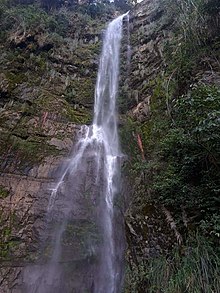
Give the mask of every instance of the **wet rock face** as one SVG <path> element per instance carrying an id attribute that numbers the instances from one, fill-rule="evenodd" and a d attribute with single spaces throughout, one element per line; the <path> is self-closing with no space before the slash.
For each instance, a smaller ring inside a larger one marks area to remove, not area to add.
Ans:
<path id="1" fill-rule="evenodd" d="M 54 187 L 54 181 L 48 182 L 41 186 L 43 194 L 38 193 L 37 198 L 33 198 L 35 207 L 31 211 L 32 215 L 37 217 L 36 221 L 32 223 L 30 218 L 26 219 L 33 230 L 28 232 L 32 241 L 25 250 L 31 258 L 27 259 L 27 255 L 20 255 L 19 266 L 16 270 L 17 276 L 15 283 L 7 277 L 3 283 L 2 287 L 8 292 L 43 292 L 51 293 L 70 292 L 80 293 L 89 292 L 95 292 L 94 285 L 97 280 L 103 274 L 100 274 L 100 254 L 105 253 L 103 244 L 106 240 L 104 238 L 103 223 L 99 220 L 103 218 L 102 214 L 106 212 L 103 195 L 106 183 L 103 178 L 104 170 L 104 161 L 99 163 L 99 173 L 97 173 L 97 167 L 96 152 L 92 149 L 88 148 L 84 155 L 75 173 L 70 167 L 54 199 L 53 206 L 48 213 L 48 208 L 51 204 L 50 200 L 51 192 L 46 191 Z M 117 247 L 124 250 L 122 238 L 123 233 L 122 226 L 122 216 L 119 210 L 116 208 L 114 213 L 118 213 L 114 224 L 118 227 L 114 240 L 119 244 Z M 69 162 L 64 162 L 63 167 L 59 169 L 61 174 Z M 13 262 L 9 262 L 10 266 L 13 267 L 15 263 L 14 255 Z M 10 291 L 9 285 L 13 285 L 14 291 Z M 117 262 L 121 256 L 120 252 L 117 256 Z M 14 268 L 7 269 L 12 274 Z M 23 223 L 27 228 L 27 222 Z M 60 242 L 56 241 L 60 237 Z M 4 269 L 1 274 L 5 273 Z"/>
<path id="2" fill-rule="evenodd" d="M 1 196 L 5 190 L 5 195 L 0 197 L 1 223 L 1 256 L 0 279 L 1 287 L 0 292 L 8 293 L 9 292 L 23 292 L 22 289 L 22 275 L 23 268 L 29 263 L 34 262 L 38 256 L 39 247 L 45 226 L 45 216 L 49 198 L 51 194 L 51 189 L 57 179 L 57 175 L 55 171 L 61 163 L 63 157 L 59 155 L 55 157 L 51 155 L 43 160 L 38 166 L 29 166 L 27 170 L 17 169 L 14 173 L 12 166 L 6 166 L 6 168 L 1 170 L 0 182 L 1 190 Z M 66 152 L 68 150 L 64 147 L 62 150 Z M 32 153 L 33 157 L 36 154 Z"/>
<path id="3" fill-rule="evenodd" d="M 65 292 L 92 292 L 99 265 L 99 255 L 102 251 L 102 225 L 100 218 L 103 211 L 103 198 L 100 194 L 103 185 L 102 178 L 103 166 L 100 170 L 100 174 L 96 175 L 96 155 L 94 151 L 88 149 L 77 171 L 74 175 L 70 171 L 66 174 L 64 182 L 57 193 L 53 208 L 48 214 L 52 190 L 61 176 L 69 161 L 65 161 L 62 155 L 46 157 L 38 166 L 34 165 L 27 173 L 17 170 L 16 174 L 3 172 L 0 178 L 0 186 L 1 232 L 2 238 L 1 242 L 0 293 L 15 293 L 34 292 L 36 284 L 42 283 L 42 292 L 60 293 L 61 289 Z M 55 252 L 55 245 L 57 236 L 63 228 L 59 260 L 56 264 L 49 262 Z M 78 130 L 75 124 L 68 128 L 75 137 Z M 51 271 L 56 271 L 56 279 L 50 277 Z M 116 223 L 120 230 L 122 219 L 120 225 Z"/>
<path id="4" fill-rule="evenodd" d="M 101 184 L 99 179 L 96 184 L 94 168 L 96 168 L 95 163 L 94 154 L 88 151 L 85 155 L 76 173 L 70 169 L 66 175 L 53 203 L 48 206 L 53 205 L 49 213 L 46 213 L 46 222 L 44 231 L 41 231 L 41 246 L 38 252 L 37 260 L 33 263 L 26 265 L 23 275 L 23 283 L 21 287 L 24 292 L 45 292 L 58 293 L 62 291 L 67 292 L 80 292 L 91 291 L 93 284 L 95 268 L 98 261 L 98 253 L 102 240 L 100 236 L 100 226 L 98 223 L 100 212 L 100 188 Z"/>

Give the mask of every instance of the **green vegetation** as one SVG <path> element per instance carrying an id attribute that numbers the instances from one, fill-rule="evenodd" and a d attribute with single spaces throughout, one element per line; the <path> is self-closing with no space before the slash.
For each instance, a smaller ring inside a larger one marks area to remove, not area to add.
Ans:
<path id="1" fill-rule="evenodd" d="M 133 265 L 127 272 L 127 292 L 139 293 L 148 291 L 152 293 L 164 292 L 169 293 L 215 293 L 220 291 L 219 276 L 220 255 L 215 246 L 219 245 L 220 233 L 219 197 L 220 185 L 220 130 L 219 126 L 220 102 L 220 88 L 203 77 L 204 71 L 218 71 L 220 53 L 219 20 L 220 1 L 216 0 L 163 0 L 164 6 L 170 16 L 174 14 L 176 19 L 173 38 L 166 46 L 164 54 L 165 70 L 157 78 L 146 82 L 146 88 L 151 89 L 150 112 L 149 118 L 142 124 L 127 117 L 121 130 L 121 136 L 124 143 L 124 152 L 129 155 L 129 160 L 124 166 L 132 179 L 134 194 L 131 212 L 148 217 L 149 213 L 148 206 L 159 206 L 169 216 L 167 211 L 171 211 L 173 224 L 176 238 L 176 247 L 168 249 L 163 255 L 148 259 L 139 254 L 141 260 Z M 126 2 L 115 1 L 115 4 L 90 2 L 80 5 L 74 1 L 31 1 L 30 5 L 22 5 L 22 1 L 0 0 L 0 66 L 4 82 L 3 87 L 0 81 L 0 95 L 3 99 L 3 109 L 0 113 L 2 131 L 0 135 L 1 147 L 0 154 L 2 167 L 14 171 L 26 171 L 43 161 L 46 156 L 59 154 L 58 150 L 47 143 L 48 137 L 43 132 L 43 124 L 49 116 L 52 120 L 85 124 L 91 121 L 91 106 L 93 101 L 94 75 L 97 66 L 96 57 L 100 50 L 99 34 L 104 23 L 112 17 L 116 5 L 121 11 L 125 11 Z M 63 240 L 64 245 L 69 246 L 73 237 L 78 239 L 78 250 L 81 254 L 89 252 L 88 238 L 95 246 L 100 241 L 98 231 L 94 225 L 86 222 L 68 225 Z M 10 251 L 11 241 L 11 226 L 3 229 L 0 245 L 1 257 L 6 257 Z M 120 108 L 125 111 L 132 105 L 133 101 L 120 99 Z M 6 198 L 9 192 L 0 185 L 0 199 Z"/>
<path id="2" fill-rule="evenodd" d="M 157 165 L 154 169 L 150 167 L 153 177 L 152 194 L 157 195 L 155 202 L 169 206 L 170 205 L 178 210 L 182 207 L 189 213 L 194 215 L 194 222 L 200 225 L 205 222 L 210 222 L 210 228 L 206 227 L 204 232 L 213 234 L 220 235 L 219 225 L 213 226 L 213 216 L 215 220 L 218 213 L 218 195 L 220 183 L 219 161 L 220 157 L 219 147 L 220 143 L 219 123 L 218 119 L 220 111 L 220 91 L 215 87 L 203 85 L 196 85 L 186 96 L 182 96 L 176 99 L 173 103 L 173 120 L 165 136 L 159 141 L 159 149 L 157 152 Z M 147 165 L 145 169 L 150 169 Z M 220 225 L 220 215 L 218 220 Z"/>
<path id="3" fill-rule="evenodd" d="M 1 233 L 0 250 L 0 259 L 3 258 L 4 258 L 4 259 L 8 257 L 10 249 L 12 244 L 9 239 L 10 239 L 11 235 L 11 228 L 7 227 L 3 229 L 1 229 Z"/>
<path id="4" fill-rule="evenodd" d="M 10 214 L 6 216 L 4 212 L 5 211 L 0 211 L 0 231 L 1 235 L 0 242 L 0 260 L 6 260 L 10 259 L 11 255 L 12 255 L 14 250 L 18 244 L 18 242 L 19 240 L 14 237 L 13 238 L 12 232 L 13 226 L 14 228 L 16 224 L 15 221 L 15 217 L 13 213 L 10 213 Z M 7 196 L 9 193 L 3 186 L 0 186 L 0 194 L 2 191 L 7 192 Z M 7 217 L 7 222 L 5 218 L 5 217 Z M 0 198 L 1 200 L 1 196 Z"/>
<path id="5" fill-rule="evenodd" d="M 195 74 L 201 70 L 208 69 L 210 65 L 205 61 L 210 58 L 218 60 L 219 56 L 219 42 L 220 40 L 218 30 L 219 32 L 219 17 L 218 13 L 220 9 L 220 5 L 219 2 L 210 0 L 209 1 L 201 0 L 184 0 L 180 1 L 172 0 L 164 0 L 163 2 L 168 15 L 172 15 L 176 18 L 174 35 L 173 41 L 167 44 L 166 53 L 167 64 L 168 66 L 166 73 L 169 87 L 177 94 L 185 93 L 195 76 Z M 215 7 L 216 9 L 210 9 L 210 7 Z"/>
<path id="6" fill-rule="evenodd" d="M 16 172 L 18 170 L 23 171 L 27 171 L 35 165 L 37 165 L 42 162 L 44 158 L 52 154 L 55 156 L 61 153 L 56 147 L 48 145 L 44 137 L 40 138 L 41 137 L 31 137 L 27 139 L 26 137 L 22 138 L 22 133 L 20 137 L 16 135 L 16 136 L 12 135 L 8 137 L 7 136 L 3 137 L 0 153 L 1 157 L 1 165 L 10 170 L 12 169 Z"/>
<path id="7" fill-rule="evenodd" d="M 127 122 L 122 134 L 122 141 L 124 134 L 130 133 L 133 143 L 126 146 L 126 151 L 132 155 L 129 167 L 134 176 L 141 176 L 143 187 L 137 186 L 136 197 L 141 206 L 147 203 L 172 207 L 178 217 L 183 210 L 194 219 L 193 224 L 203 230 L 203 233 L 219 237 L 220 229 L 219 201 L 218 196 L 220 188 L 220 132 L 219 128 L 220 100 L 220 89 L 216 86 L 202 82 L 186 85 L 190 80 L 194 71 L 188 66 L 194 55 L 186 57 L 176 50 L 175 55 L 171 63 L 167 58 L 167 68 L 165 74 L 149 84 L 153 91 L 151 98 L 151 116 L 145 123 Z M 142 159 L 142 154 L 137 142 L 136 134 L 141 135 L 146 161 Z M 182 70 L 170 77 L 173 67 Z M 186 38 L 184 43 L 180 47 L 190 46 L 190 40 Z M 168 57 L 173 49 L 172 43 L 167 47 Z M 205 43 L 200 49 L 204 53 L 204 48 L 209 49 Z M 193 43 L 190 50 L 196 54 Z M 220 47 L 213 54 L 220 54 Z M 198 59 L 192 68 L 196 70 Z M 186 62 L 185 67 L 181 67 L 182 62 Z M 179 30 L 177 35 L 183 36 Z M 201 57 L 200 52 L 197 52 L 197 56 Z M 184 68 L 188 68 L 189 72 L 184 70 Z M 175 43 L 175 37 L 172 42 Z"/>
<path id="8" fill-rule="evenodd" d="M 141 251 L 142 246 L 131 247 L 132 260 L 128 268 L 125 292 L 151 292 L 182 293 L 219 292 L 220 288 L 219 280 L 219 268 L 220 252 L 217 247 L 220 240 L 220 215 L 219 211 L 220 171 L 220 125 L 219 121 L 220 111 L 220 90 L 218 84 L 218 76 L 214 84 L 215 74 L 212 80 L 206 79 L 204 72 L 208 72 L 212 67 L 213 72 L 219 72 L 220 43 L 219 34 L 219 14 L 210 8 L 214 2 L 219 12 L 220 6 L 216 1 L 190 0 L 176 1 L 164 0 L 164 5 L 170 15 L 174 15 L 176 20 L 172 40 L 166 44 L 164 53 L 166 66 L 163 73 L 158 74 L 157 78 L 146 82 L 146 86 L 151 92 L 149 115 L 143 123 L 128 118 L 121 130 L 121 134 L 124 150 L 130 157 L 125 167 L 133 183 L 133 195 L 130 212 L 135 216 L 149 217 L 148 210 L 149 205 L 155 206 L 165 215 L 166 221 L 175 235 L 175 248 L 166 247 L 160 256 L 150 258 Z M 146 233 L 147 228 L 142 228 L 138 239 Z M 139 231 L 134 222 L 134 228 L 135 232 Z"/>
<path id="9" fill-rule="evenodd" d="M 161 256 L 142 263 L 135 267 L 135 270 L 128 269 L 127 274 L 127 282 L 128 286 L 125 292 L 134 293 L 146 292 L 153 293 L 163 292 L 164 293 L 194 293 L 207 292 L 205 293 L 219 292 L 220 284 L 220 273 L 219 269 L 220 263 L 220 257 L 216 253 L 211 244 L 207 241 L 208 240 L 195 235 L 189 239 L 187 244 L 179 249 L 175 249 L 169 257 Z M 145 288 L 149 288 L 147 292 Z"/>
<path id="10" fill-rule="evenodd" d="M 5 186 L 0 185 L 0 199 L 3 199 L 9 195 L 9 191 L 8 190 L 3 187 Z"/>
<path id="11" fill-rule="evenodd" d="M 70 122 L 81 124 L 88 124 L 91 120 L 91 108 L 93 101 L 93 92 L 95 80 L 94 75 L 96 68 L 96 59 L 100 50 L 99 34 L 103 25 L 112 16 L 112 12 L 108 15 L 104 13 L 100 16 L 99 22 L 85 10 L 77 4 L 70 7 L 55 8 L 49 1 L 53 9 L 49 9 L 37 1 L 31 1 L 27 4 L 15 1 L 6 1 L 0 0 L 0 23 L 1 27 L 0 38 L 0 66 L 1 72 L 0 91 L 1 105 L 0 120 L 0 140 L 1 144 L 0 155 L 1 166 L 5 171 L 26 172 L 43 161 L 46 156 L 55 155 L 60 155 L 60 151 L 48 143 L 52 137 L 45 132 L 45 123 L 50 119 L 53 134 L 56 138 L 65 137 L 59 129 L 64 124 Z"/>

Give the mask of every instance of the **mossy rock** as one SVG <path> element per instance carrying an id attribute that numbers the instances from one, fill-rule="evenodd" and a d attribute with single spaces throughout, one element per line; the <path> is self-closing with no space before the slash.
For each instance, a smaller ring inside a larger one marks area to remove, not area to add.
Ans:
<path id="1" fill-rule="evenodd" d="M 65 111 L 67 119 L 72 122 L 79 124 L 90 124 L 92 120 L 92 115 L 90 110 L 80 107 L 79 107 L 75 109 L 69 105 L 63 110 L 63 114 Z"/>
<path id="2" fill-rule="evenodd" d="M 77 104 L 82 105 L 86 107 L 90 107 L 91 108 L 94 102 L 94 95 L 95 81 L 90 78 L 81 78 L 73 80 L 67 88 L 65 94 L 65 98 L 69 103 L 74 105 Z"/>
<path id="3" fill-rule="evenodd" d="M 47 144 L 46 140 L 36 141 L 32 141 L 30 137 L 26 139 L 12 135 L 5 134 L 5 140 L 0 141 L 1 142 L 0 157 L 0 162 L 1 168 L 5 170 L 10 169 L 23 171 L 27 171 L 31 169 L 35 165 L 39 165 L 46 157 L 51 155 L 56 156 L 60 155 L 61 151 L 59 151 L 56 147 Z"/>
<path id="4" fill-rule="evenodd" d="M 5 75 L 9 83 L 9 87 L 8 90 L 10 91 L 14 90 L 17 86 L 17 85 L 26 81 L 27 81 L 27 78 L 25 74 L 21 72 L 20 73 L 16 72 L 16 73 L 8 71 L 8 72 L 5 73 Z"/>
<path id="5" fill-rule="evenodd" d="M 0 199 L 2 199 L 6 198 L 9 194 L 9 192 L 4 186 L 0 185 Z"/>

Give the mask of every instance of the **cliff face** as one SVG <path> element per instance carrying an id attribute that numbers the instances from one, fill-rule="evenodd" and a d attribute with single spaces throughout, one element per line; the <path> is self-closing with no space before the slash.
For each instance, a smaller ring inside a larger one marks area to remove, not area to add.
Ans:
<path id="1" fill-rule="evenodd" d="M 131 95 L 130 99 L 133 101 L 134 105 L 131 113 L 136 120 L 141 121 L 146 121 L 150 113 L 150 98 L 152 95 L 154 85 L 152 84 L 164 70 L 166 63 L 164 55 L 164 50 L 165 46 L 172 38 L 172 29 L 174 25 L 174 20 L 172 16 L 166 12 L 165 8 L 161 1 L 145 1 L 145 2 L 137 6 L 133 12 L 131 23 L 131 40 L 133 53 L 131 63 L 131 73 L 129 86 L 131 90 Z"/>
<path id="2" fill-rule="evenodd" d="M 217 117 L 219 112 L 219 38 L 219 3 L 212 1 L 192 2 L 156 1 L 144 1 L 137 5 L 132 12 L 130 28 L 132 53 L 131 57 L 130 74 L 126 81 L 127 87 L 122 88 L 122 103 L 126 110 L 121 129 L 122 143 L 125 151 L 129 156 L 124 168 L 131 186 L 130 203 L 126 215 L 126 229 L 128 246 L 127 255 L 128 267 L 127 265 L 126 292 L 180 292 L 184 292 L 186 284 L 195 273 L 200 277 L 202 268 L 185 267 L 184 263 L 204 258 L 210 279 L 206 281 L 208 285 L 218 291 L 219 287 L 212 278 L 212 267 L 204 256 L 206 249 L 210 251 L 210 260 L 214 254 L 213 248 L 218 242 L 219 232 L 218 228 L 219 218 L 217 192 L 216 188 L 219 184 L 218 158 L 219 134 L 219 122 Z M 187 290 L 193 292 L 204 289 L 204 285 L 193 281 Z M 201 255 L 196 255 L 195 249 L 202 246 Z M 215 267 L 214 271 L 219 276 L 219 270 Z M 179 264 L 183 269 L 178 272 Z"/>
<path id="3" fill-rule="evenodd" d="M 19 7 L 3 7 L 1 14 L 2 35 L 0 47 L 1 54 L 0 63 L 1 72 L 0 77 L 0 173 L 0 219 L 1 223 L 0 256 L 1 260 L 0 271 L 0 293 L 22 292 L 23 267 L 37 261 L 41 241 L 45 227 L 45 215 L 51 191 L 59 176 L 59 168 L 64 159 L 67 158 L 74 144 L 75 136 L 81 125 L 91 122 L 93 103 L 93 97 L 102 29 L 108 19 L 103 15 L 98 22 L 88 15 L 78 12 L 63 10 L 48 14 L 38 7 L 29 6 Z M 83 229 L 83 225 L 78 228 Z"/>
<path id="4" fill-rule="evenodd" d="M 124 165 L 125 185 L 129 200 L 125 219 L 128 248 L 125 292 L 158 292 L 163 289 L 167 292 L 183 292 L 196 273 L 200 277 L 200 271 L 193 270 L 182 280 L 175 275 L 179 268 L 193 259 L 196 263 L 201 255 L 193 254 L 197 246 L 205 256 L 208 248 L 211 261 L 216 252 L 212 250 L 214 244 L 218 243 L 219 227 L 218 201 L 219 179 L 219 130 L 218 126 L 220 73 L 219 68 L 219 5 L 215 0 L 203 1 L 201 7 L 189 4 L 179 5 L 176 1 L 144 0 L 132 10 L 130 23 L 131 65 L 123 63 L 121 89 L 119 103 L 121 114 L 120 132 L 124 151 L 129 158 Z M 25 9 L 0 8 L 0 14 L 2 27 L 0 49 L 0 143 L 0 208 L 1 233 L 0 246 L 0 293 L 22 293 L 23 267 L 36 262 L 45 225 L 45 213 L 51 191 L 59 175 L 59 167 L 71 151 L 79 126 L 90 122 L 94 87 L 100 48 L 100 39 L 103 26 L 114 14 L 104 14 L 97 20 L 79 12 L 62 10 L 54 14 L 47 14 L 37 7 Z M 82 281 L 81 264 L 89 261 L 86 254 L 76 260 L 75 272 L 70 282 Z M 192 281 L 188 292 L 205 289 Z M 218 277 L 219 273 L 214 267 L 211 272 L 206 260 L 209 275 Z M 212 276 L 206 283 L 217 293 L 219 284 L 209 285 Z M 205 242 L 196 236 L 196 232 L 205 238 Z M 156 279 L 157 272 L 167 272 Z M 88 233 L 84 225 L 79 230 Z M 213 242 L 207 247 L 207 239 Z M 125 67 L 130 72 L 123 72 Z"/>
<path id="5" fill-rule="evenodd" d="M 152 105 L 153 93 L 158 84 L 158 80 L 164 71 L 166 66 L 166 62 L 164 54 L 166 44 L 171 40 L 173 35 L 174 19 L 171 15 L 166 12 L 166 9 L 162 2 L 156 1 L 144 1 L 135 7 L 132 12 L 130 25 L 132 54 L 131 59 L 130 73 L 127 81 L 129 89 L 127 96 L 129 102 L 126 115 L 128 120 L 125 123 L 125 131 L 122 127 L 122 143 L 125 143 L 123 135 L 128 136 L 131 142 L 126 148 L 126 152 L 130 155 L 128 165 L 128 169 L 132 168 L 133 164 L 139 163 L 144 165 L 151 150 L 145 150 L 144 142 L 141 141 L 140 125 L 147 125 L 152 115 L 151 109 Z M 132 247 L 130 253 L 136 249 L 142 251 L 146 256 L 151 255 L 156 255 L 161 252 L 162 248 L 168 249 L 173 234 L 167 233 L 167 226 L 164 220 L 164 216 L 153 206 L 148 206 L 146 198 L 146 206 L 142 206 L 143 210 L 140 214 L 136 214 L 136 210 L 141 206 L 136 201 L 140 201 L 142 197 L 147 196 L 144 189 L 140 191 L 140 198 L 136 198 L 135 189 L 139 185 L 140 190 L 145 184 L 142 177 L 144 176 L 143 172 L 139 170 L 141 172 L 136 173 L 135 186 L 131 196 L 131 208 L 128 209 L 127 226 L 128 232 L 128 242 Z M 130 178 L 131 182 L 134 179 Z M 132 255 L 136 258 L 138 256 Z"/>

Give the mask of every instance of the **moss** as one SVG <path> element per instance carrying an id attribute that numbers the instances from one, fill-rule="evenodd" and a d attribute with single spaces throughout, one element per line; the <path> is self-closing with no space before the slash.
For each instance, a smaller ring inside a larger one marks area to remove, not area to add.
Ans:
<path id="1" fill-rule="evenodd" d="M 16 86 L 23 82 L 27 81 L 27 78 L 25 74 L 21 72 L 14 73 L 9 71 L 5 72 L 6 77 L 9 83 L 9 89 L 8 89 L 9 91 L 13 90 Z"/>
<path id="2" fill-rule="evenodd" d="M 90 223 L 88 222 L 86 223 L 69 223 L 65 232 L 62 241 L 65 248 L 66 245 L 66 247 L 74 245 L 74 249 L 79 252 L 78 253 L 78 257 L 80 258 L 91 257 L 91 256 L 95 257 L 95 253 L 94 248 L 97 247 L 100 241 L 100 233 L 99 233 L 97 228 L 94 223 Z M 91 247 L 93 247 L 93 251 L 91 251 Z"/>
<path id="3" fill-rule="evenodd" d="M 55 154 L 54 155 L 58 153 L 58 151 L 55 147 L 51 146 L 50 146 L 45 143 L 42 144 L 43 141 L 39 142 L 28 140 L 24 140 L 16 137 L 12 137 L 13 143 L 13 147 L 18 156 L 21 161 L 22 164 L 26 164 L 28 162 L 34 163 L 38 163 L 44 159 L 45 157 L 51 153 Z"/>
<path id="4" fill-rule="evenodd" d="M 94 58 L 94 56 L 99 54 L 100 52 L 101 46 L 100 42 L 98 42 L 88 45 L 87 46 L 87 51 L 88 49 L 91 53 L 91 57 Z"/>
<path id="5" fill-rule="evenodd" d="M 3 232 L 2 237 L 3 237 L 7 240 L 0 241 L 0 260 L 1 258 L 3 259 L 7 259 L 9 258 L 10 250 L 10 246 L 13 244 L 6 239 L 10 236 L 10 231 L 9 229 L 5 229 Z"/>
<path id="6" fill-rule="evenodd" d="M 93 105 L 94 97 L 94 95 L 95 81 L 90 78 L 86 77 L 88 78 L 82 78 L 76 79 L 70 83 L 65 92 L 65 99 L 71 104 L 77 104 L 86 106 L 90 106 Z"/>
<path id="7" fill-rule="evenodd" d="M 82 106 L 77 105 L 73 106 L 67 101 L 54 95 L 44 95 L 44 94 L 36 101 L 35 102 L 36 108 L 40 111 L 47 111 L 51 113 L 55 113 L 59 115 L 61 119 L 80 124 L 88 124 L 91 120 L 91 111 L 90 111 Z M 60 109 L 59 114 L 57 110 L 57 109 Z"/>
<path id="8" fill-rule="evenodd" d="M 130 118 L 128 117 L 124 117 L 123 122 L 123 126 L 119 128 L 119 133 L 122 146 L 123 152 L 130 156 L 131 160 L 136 159 L 136 156 L 137 158 L 139 152 L 136 137 L 137 130 L 139 127 L 139 123 L 138 123 Z"/>
<path id="9" fill-rule="evenodd" d="M 86 220 L 80 220 L 72 222 L 69 222 L 68 224 L 65 233 L 63 237 L 63 242 L 67 244 L 68 244 L 69 239 L 71 241 L 75 241 L 77 237 L 78 239 L 77 243 L 78 242 L 81 242 L 79 243 L 84 244 L 89 240 L 92 240 L 96 242 L 99 240 L 100 236 L 98 232 L 98 230 L 95 224 Z"/>
<path id="10" fill-rule="evenodd" d="M 63 111 L 63 114 L 64 112 L 66 116 L 69 121 L 79 124 L 89 124 L 91 122 L 92 118 L 91 112 L 86 109 L 77 109 L 77 110 L 72 107 L 68 105 Z"/>
<path id="11" fill-rule="evenodd" d="M 15 170 L 19 169 L 21 171 L 28 171 L 32 167 L 41 163 L 46 157 L 51 155 L 55 156 L 60 155 L 61 151 L 60 151 L 54 146 L 48 145 L 45 138 L 39 139 L 34 139 L 34 137 L 29 137 L 31 138 L 25 139 L 12 135 L 5 135 L 5 139 L 1 142 L 0 157 L 0 163 L 1 167 L 7 170 L 7 168 Z"/>
<path id="12" fill-rule="evenodd" d="M 11 213 L 7 214 L 7 220 L 5 220 L 5 216 L 3 216 L 3 212 L 0 212 L 0 259 L 3 260 L 8 260 L 13 259 L 13 254 L 16 249 L 17 245 L 19 244 L 19 240 L 15 240 L 15 239 L 12 234 L 12 228 L 13 230 L 16 226 L 15 214 L 13 213 Z"/>
<path id="13" fill-rule="evenodd" d="M 9 192 L 4 186 L 0 185 L 0 199 L 2 199 L 6 198 L 9 194 Z"/>

